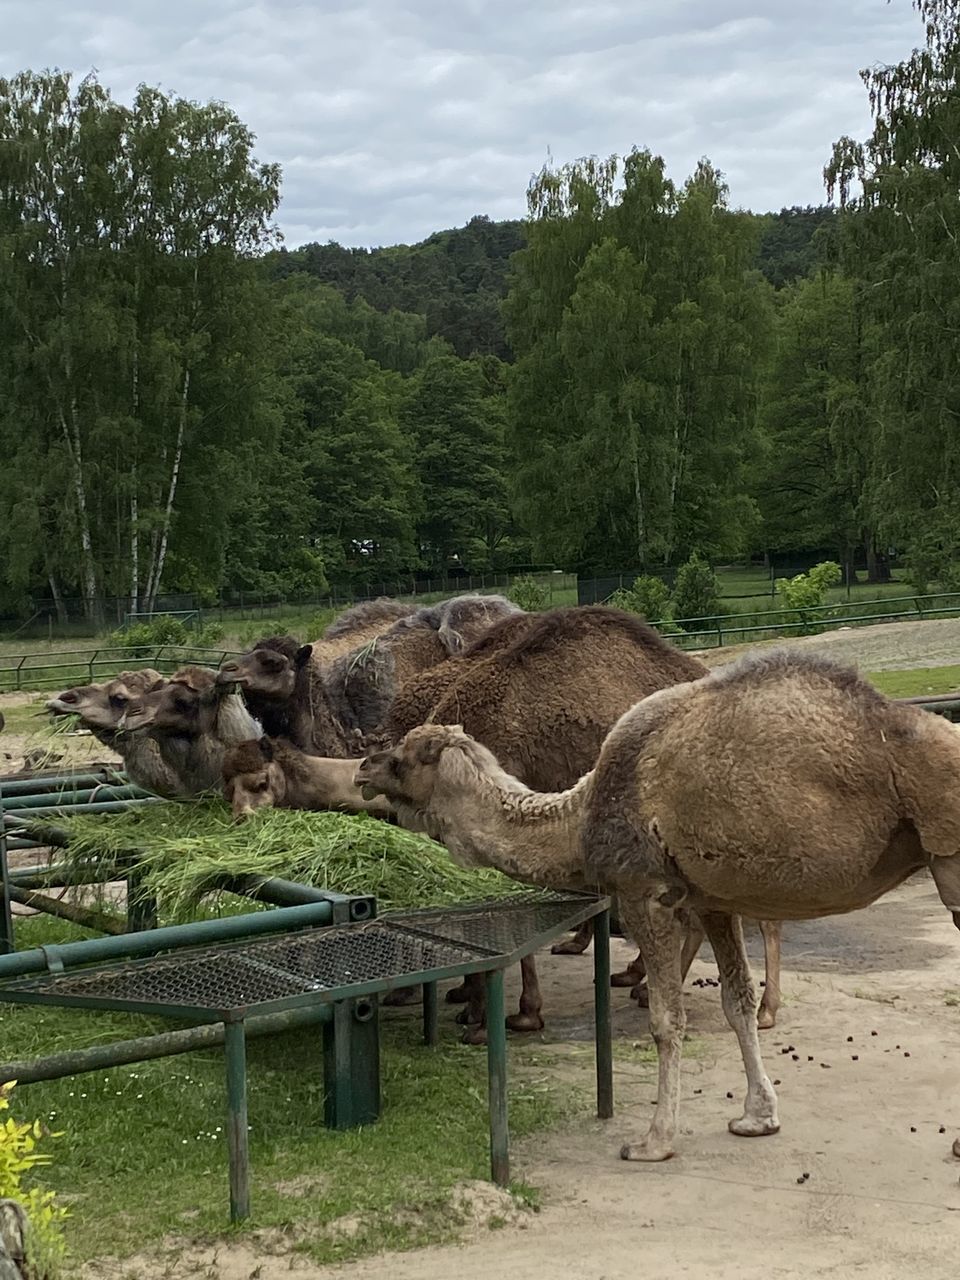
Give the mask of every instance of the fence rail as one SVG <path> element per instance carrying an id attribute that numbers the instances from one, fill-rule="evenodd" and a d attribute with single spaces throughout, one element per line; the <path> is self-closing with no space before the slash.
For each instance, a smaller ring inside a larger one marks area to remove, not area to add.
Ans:
<path id="1" fill-rule="evenodd" d="M 150 666 L 162 674 L 171 674 L 180 667 L 188 663 L 218 668 L 228 656 L 235 656 L 231 650 L 162 645 L 154 647 L 103 647 L 9 656 L 0 666 L 0 692 L 62 688 L 114 678 L 122 670 Z"/>

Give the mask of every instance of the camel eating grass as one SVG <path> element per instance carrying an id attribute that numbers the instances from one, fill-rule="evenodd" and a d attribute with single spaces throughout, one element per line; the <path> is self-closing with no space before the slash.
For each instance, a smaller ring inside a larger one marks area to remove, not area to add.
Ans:
<path id="1" fill-rule="evenodd" d="M 364 812 L 383 817 L 391 817 L 392 811 L 389 802 L 380 797 L 367 801 L 362 799 L 354 783 L 357 760 L 310 756 L 284 740 L 265 737 L 241 742 L 227 749 L 223 761 L 224 793 L 235 819 L 243 819 L 259 809 L 270 807 L 319 811 Z"/>
<path id="2" fill-rule="evenodd" d="M 673 1155 L 679 1108 L 680 1058 L 685 1025 L 680 968 L 685 914 L 695 911 L 712 945 L 720 971 L 724 1014 L 738 1038 L 748 1080 L 743 1114 L 728 1124 L 740 1136 L 772 1135 L 780 1129 L 776 1095 L 762 1063 L 756 1017 L 757 997 L 744 948 L 739 916 L 796 921 L 847 912 L 868 905 L 923 867 L 929 867 L 942 900 L 960 929 L 960 734 L 940 716 L 887 699 L 854 672 L 814 655 L 775 651 L 749 655 L 702 678 L 654 693 L 624 714 L 606 738 L 596 767 L 565 793 L 537 794 L 504 772 L 493 755 L 456 726 L 425 725 L 411 731 L 396 748 L 369 757 L 357 771 L 357 786 L 391 799 L 402 825 L 426 831 L 444 843 L 460 865 L 492 866 L 521 881 L 615 889 L 624 926 L 638 944 L 647 967 L 651 1027 L 659 1058 L 659 1095 L 648 1134 L 621 1149 L 625 1160 L 660 1161 Z"/>

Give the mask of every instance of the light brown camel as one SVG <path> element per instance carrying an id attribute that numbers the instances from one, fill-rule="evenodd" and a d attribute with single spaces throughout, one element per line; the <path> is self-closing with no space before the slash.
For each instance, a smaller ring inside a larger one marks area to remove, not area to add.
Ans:
<path id="1" fill-rule="evenodd" d="M 700 678 L 708 670 L 696 659 L 671 644 L 635 615 L 599 605 L 506 617 L 463 654 L 414 679 L 398 693 L 383 728 L 370 745 L 397 742 L 410 727 L 424 721 L 461 724 L 466 732 L 489 748 L 508 771 L 535 790 L 550 791 L 570 786 L 595 764 L 607 734 L 624 712 L 648 694 L 675 684 Z M 779 1005 L 780 925 L 763 922 L 767 981 L 759 1017 L 762 1027 L 773 1027 Z M 525 961 L 521 1012 L 509 1021 L 512 1030 L 538 1030 L 543 1026 L 535 959 Z M 482 1024 L 483 982 L 469 980 L 447 995 L 454 1000 L 469 998 L 464 1020 Z M 625 972 L 613 975 L 614 986 L 630 986 L 644 1004 L 643 966 L 639 956 Z M 553 949 L 560 953 L 579 953 L 588 945 L 593 930 L 587 929 Z M 704 937 L 692 919 L 690 939 L 684 954 L 685 974 Z M 471 1038 L 481 1042 L 482 1030 Z"/>
<path id="2" fill-rule="evenodd" d="M 132 735 L 147 734 L 157 741 L 162 759 L 178 778 L 181 795 L 195 795 L 214 790 L 222 790 L 222 764 L 226 749 L 237 743 L 261 736 L 261 726 L 250 714 L 241 695 L 218 686 L 215 672 L 205 667 L 188 666 L 179 670 L 163 688 L 131 698 L 120 724 L 121 730 Z"/>
<path id="3" fill-rule="evenodd" d="M 423 726 L 412 731 L 399 747 L 366 760 L 357 774 L 366 794 L 386 794 L 403 824 L 441 839 L 461 865 L 490 865 L 526 882 L 577 887 L 614 884 L 625 922 L 642 949 L 649 973 L 651 1029 L 659 1055 L 659 1095 L 646 1137 L 621 1149 L 625 1160 L 659 1161 L 673 1155 L 679 1108 L 679 1068 L 685 1021 L 680 974 L 683 916 L 694 910 L 707 932 L 720 969 L 724 1012 L 740 1043 L 747 1079 L 744 1113 L 728 1125 L 734 1135 L 761 1136 L 779 1131 L 776 1095 L 762 1064 L 756 1018 L 757 1001 L 738 918 L 806 919 L 847 912 L 869 904 L 923 867 L 929 867 L 942 900 L 960 929 L 960 735 L 942 718 L 886 699 L 856 674 L 815 655 L 777 651 L 747 656 L 700 679 L 653 694 L 622 717 L 605 742 L 596 768 L 563 794 L 537 794 L 504 772 L 492 754 L 457 727 Z"/>
<path id="4" fill-rule="evenodd" d="M 54 717 L 76 715 L 84 726 L 104 745 L 121 756 L 125 770 L 132 781 L 144 789 L 168 798 L 182 794 L 180 779 L 163 760 L 157 740 L 147 735 L 133 735 L 120 732 L 120 724 L 132 699 L 144 694 L 158 691 L 167 683 L 156 670 L 145 668 L 122 672 L 113 680 L 68 689 L 48 699 L 44 707 Z"/>
<path id="5" fill-rule="evenodd" d="M 263 736 L 259 739 L 241 742 L 226 750 L 222 766 L 224 792 L 235 818 L 242 819 L 260 808 L 271 807 L 310 810 L 335 810 L 343 812 L 365 812 L 384 817 L 393 815 L 389 803 L 381 798 L 364 801 L 354 783 L 357 765 L 356 760 L 316 757 L 305 753 L 286 741 Z"/>

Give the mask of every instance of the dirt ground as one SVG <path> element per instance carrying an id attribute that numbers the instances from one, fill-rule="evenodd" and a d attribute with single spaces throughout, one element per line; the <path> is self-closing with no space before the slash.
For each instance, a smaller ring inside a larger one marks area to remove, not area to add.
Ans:
<path id="1" fill-rule="evenodd" d="M 647 1020 L 622 990 L 613 992 L 618 1053 L 615 1058 L 616 1116 L 606 1123 L 588 1119 L 560 1133 L 514 1145 L 513 1175 L 541 1189 L 542 1210 L 510 1217 L 495 1231 L 484 1214 L 462 1245 L 319 1268 L 256 1236 L 207 1248 L 176 1247 L 170 1258 L 132 1259 L 113 1275 L 228 1280 L 280 1280 L 293 1274 L 305 1280 L 452 1280 L 538 1280 L 558 1274 L 577 1280 L 632 1280 L 644 1272 L 661 1280 L 708 1276 L 723 1280 L 790 1280 L 814 1276 L 899 1280 L 910 1274 L 954 1280 L 960 1257 L 960 1162 L 950 1152 L 960 1127 L 960 936 L 925 872 L 863 913 L 784 927 L 784 1002 L 777 1028 L 761 1036 L 769 1074 L 778 1084 L 782 1130 L 777 1136 L 747 1141 L 726 1130 L 744 1090 L 737 1042 L 723 1020 L 718 990 L 687 985 L 688 1030 L 694 1041 L 683 1071 L 681 1131 L 676 1158 L 662 1165 L 624 1164 L 617 1155 L 621 1141 L 641 1135 L 657 1092 L 654 1069 L 629 1059 L 632 1042 L 648 1043 Z M 870 670 L 946 665 L 960 656 L 960 619 L 880 625 L 794 641 Z M 590 1037 L 592 959 L 543 956 L 547 1053 L 580 1055 Z M 708 948 L 703 949 L 690 978 L 716 975 Z M 631 958 L 627 943 L 616 941 L 614 965 Z M 736 656 L 733 649 L 710 654 L 712 665 Z M 581 1086 L 590 1079 L 579 1056 L 575 1078 Z M 750 936 L 752 956 L 760 960 L 759 936 Z M 10 752 L 15 742 L 4 733 L 1 748 Z"/>
<path id="2" fill-rule="evenodd" d="M 913 1273 L 927 1280 L 954 1280 L 960 1255 L 960 1162 L 950 1152 L 960 1127 L 960 938 L 925 873 L 864 912 L 784 928 L 784 1007 L 777 1027 L 761 1036 L 769 1075 L 779 1082 L 781 1133 L 763 1139 L 737 1139 L 725 1129 L 743 1094 L 743 1076 L 735 1039 L 723 1020 L 718 990 L 687 985 L 688 1030 L 694 1041 L 683 1071 L 681 1134 L 676 1158 L 662 1165 L 625 1164 L 617 1157 L 621 1140 L 641 1134 L 657 1092 L 654 1071 L 618 1052 L 615 1058 L 616 1117 L 606 1123 L 588 1119 L 570 1130 L 514 1145 L 513 1175 L 541 1188 L 542 1208 L 494 1230 L 478 1226 L 463 1245 L 381 1257 L 337 1267 L 317 1267 L 258 1241 L 177 1252 L 174 1271 L 153 1258 L 128 1261 L 122 1275 L 208 1277 L 218 1280 L 335 1280 L 492 1280 L 538 1280 L 560 1274 L 579 1280 L 633 1280 L 641 1273 L 669 1280 L 690 1276 L 743 1280 L 821 1276 L 898 1280 Z M 547 1052 L 573 1044 L 582 1050 L 590 1035 L 592 961 L 590 955 L 543 958 Z M 615 1034 L 623 1047 L 647 1039 L 647 1016 L 614 991 Z M 716 976 L 708 948 L 703 949 L 691 977 Z M 629 946 L 616 941 L 614 963 L 630 958 Z M 581 1058 L 576 1079 L 581 1086 L 590 1080 Z M 758 936 L 750 936 L 753 959 L 762 959 Z"/>

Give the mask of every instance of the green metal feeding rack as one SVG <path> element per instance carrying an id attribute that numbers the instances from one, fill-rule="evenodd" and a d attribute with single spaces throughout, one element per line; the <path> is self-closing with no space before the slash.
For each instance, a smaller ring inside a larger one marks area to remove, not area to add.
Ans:
<path id="1" fill-rule="evenodd" d="M 609 898 L 584 895 L 552 895 L 485 902 L 459 908 L 407 912 L 341 925 L 333 923 L 335 902 L 320 902 L 248 916 L 0 956 L 0 1002 L 124 1011 L 175 1018 L 196 1024 L 194 1029 L 0 1066 L 0 1081 L 16 1078 L 23 1084 L 223 1042 L 225 1046 L 231 1220 L 240 1221 L 250 1213 L 245 1048 L 248 1037 L 310 1023 L 322 1024 L 326 1125 L 341 1129 L 373 1122 L 380 1114 L 378 995 L 395 989 L 424 984 L 424 1041 L 437 1043 L 437 981 L 483 972 L 486 977 L 491 1175 L 501 1186 L 509 1181 L 503 970 L 590 918 L 596 917 L 594 959 L 598 1116 L 613 1115 L 609 972 Z M 250 933 L 299 928 L 276 937 L 235 940 L 240 932 Z M 122 955 L 123 961 L 90 966 Z M 162 951 L 138 960 L 129 957 Z"/>

